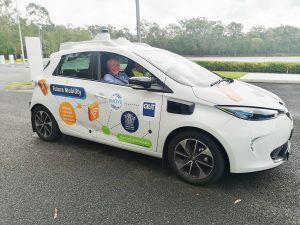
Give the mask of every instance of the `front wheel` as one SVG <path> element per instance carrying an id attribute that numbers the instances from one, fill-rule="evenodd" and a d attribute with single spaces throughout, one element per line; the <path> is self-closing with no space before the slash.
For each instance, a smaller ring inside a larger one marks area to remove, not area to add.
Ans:
<path id="1" fill-rule="evenodd" d="M 206 134 L 196 131 L 184 131 L 174 136 L 171 140 L 168 147 L 168 158 L 170 165 L 172 169 L 179 177 L 188 182 L 194 184 L 198 185 L 215 182 L 224 174 L 225 168 L 225 158 L 222 150 L 213 138 Z"/>
<path id="2" fill-rule="evenodd" d="M 34 129 L 40 138 L 45 141 L 54 141 L 59 139 L 62 135 L 62 134 L 55 119 L 48 109 L 43 106 L 38 106 L 33 110 L 31 120 L 32 118 L 32 124 Z"/>

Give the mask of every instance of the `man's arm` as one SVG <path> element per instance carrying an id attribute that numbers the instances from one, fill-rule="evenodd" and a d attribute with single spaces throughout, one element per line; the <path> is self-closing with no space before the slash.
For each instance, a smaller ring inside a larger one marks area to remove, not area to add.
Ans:
<path id="1" fill-rule="evenodd" d="M 123 72 L 121 73 L 122 79 L 123 81 L 128 84 L 129 82 L 129 78 L 127 74 Z"/>
<path id="2" fill-rule="evenodd" d="M 103 79 L 105 81 L 109 83 L 124 85 L 125 84 L 129 82 L 127 81 L 128 82 L 120 80 L 116 78 L 112 75 L 110 74 L 106 74 Z"/>

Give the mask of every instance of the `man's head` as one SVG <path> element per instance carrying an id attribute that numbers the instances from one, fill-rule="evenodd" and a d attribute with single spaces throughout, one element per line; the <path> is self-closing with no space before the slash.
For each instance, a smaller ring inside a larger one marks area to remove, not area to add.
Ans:
<path id="1" fill-rule="evenodd" d="M 107 63 L 107 68 L 109 73 L 113 75 L 118 75 L 120 71 L 120 64 L 119 60 L 115 58 L 112 58 L 108 60 Z"/>

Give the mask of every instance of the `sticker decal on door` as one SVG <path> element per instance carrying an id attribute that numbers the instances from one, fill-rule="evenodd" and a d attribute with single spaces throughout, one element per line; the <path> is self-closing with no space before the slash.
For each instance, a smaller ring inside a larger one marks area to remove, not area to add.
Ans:
<path id="1" fill-rule="evenodd" d="M 74 109 L 72 105 L 68 102 L 62 102 L 59 107 L 59 114 L 62 120 L 68 125 L 72 125 L 76 124 L 76 114 Z"/>
<path id="2" fill-rule="evenodd" d="M 152 143 L 151 141 L 147 139 L 134 136 L 130 135 L 122 134 L 118 134 L 117 137 L 118 140 L 122 142 L 128 143 L 141 146 L 149 148 L 152 147 Z"/>
<path id="3" fill-rule="evenodd" d="M 154 103 L 148 102 L 144 102 L 143 105 L 143 116 L 154 117 L 155 117 L 155 110 L 156 104 Z"/>
<path id="4" fill-rule="evenodd" d="M 137 117 L 134 113 L 130 111 L 127 111 L 123 113 L 121 117 L 121 123 L 124 129 L 129 132 L 132 133 L 136 132 L 138 130 L 139 126 L 139 121 Z"/>
<path id="5" fill-rule="evenodd" d="M 149 99 L 145 99 L 140 103 L 139 108 L 139 112 L 143 119 L 147 121 L 154 121 L 156 119 L 157 115 L 157 107 L 159 107 L 156 101 Z"/>
<path id="6" fill-rule="evenodd" d="M 114 93 L 112 94 L 111 94 L 109 98 L 109 102 L 110 106 L 113 111 L 120 111 L 123 107 L 124 101 L 123 103 L 123 98 L 122 94 L 118 93 Z"/>
<path id="7" fill-rule="evenodd" d="M 68 86 L 64 85 L 51 84 L 50 86 L 50 90 L 52 94 L 52 95 L 64 97 L 73 98 L 81 99 L 85 99 L 86 97 L 85 89 L 81 87 Z"/>
<path id="8" fill-rule="evenodd" d="M 46 82 L 46 80 L 44 79 L 40 80 L 39 79 L 37 83 L 40 88 L 44 96 L 46 96 L 48 93 L 48 88 Z"/>
<path id="9" fill-rule="evenodd" d="M 88 113 L 89 119 L 90 121 L 94 121 L 98 119 L 99 117 L 99 103 L 97 102 L 95 102 L 91 104 L 88 107 Z"/>

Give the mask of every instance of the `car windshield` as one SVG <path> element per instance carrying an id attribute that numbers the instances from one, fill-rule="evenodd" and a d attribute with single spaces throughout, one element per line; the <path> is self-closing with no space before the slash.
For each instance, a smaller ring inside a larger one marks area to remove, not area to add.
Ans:
<path id="1" fill-rule="evenodd" d="M 192 86 L 207 86 L 216 81 L 221 79 L 219 76 L 213 73 L 197 64 L 183 57 L 168 51 L 160 49 L 156 49 L 152 50 L 141 50 L 133 52 L 146 60 L 159 69 L 171 78 L 180 83 L 185 85 Z"/>

